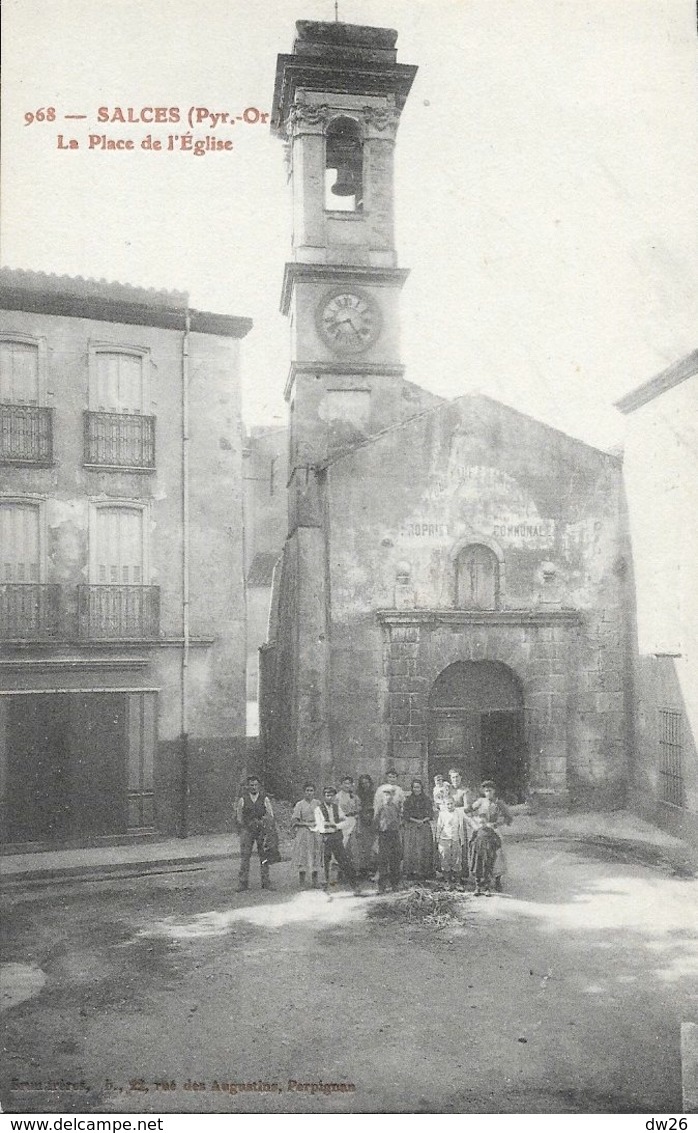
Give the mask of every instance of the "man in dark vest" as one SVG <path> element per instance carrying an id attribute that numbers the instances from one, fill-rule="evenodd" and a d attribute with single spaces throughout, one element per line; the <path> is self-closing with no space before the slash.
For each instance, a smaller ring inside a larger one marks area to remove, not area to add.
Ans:
<path id="1" fill-rule="evenodd" d="M 241 855 L 238 891 L 248 890 L 250 862 L 255 843 L 260 859 L 261 885 L 262 889 L 270 889 L 269 865 L 264 853 L 264 819 L 275 820 L 269 798 L 262 794 L 260 782 L 257 776 L 251 775 L 247 779 L 236 807 L 236 817 L 240 832 L 240 847 Z"/>
<path id="2" fill-rule="evenodd" d="M 315 810 L 315 830 L 323 836 L 323 860 L 325 876 L 325 886 L 329 889 L 331 860 L 333 856 L 341 873 L 357 892 L 358 884 L 352 860 L 344 846 L 343 831 L 349 821 L 336 800 L 337 793 L 335 787 L 325 787 L 323 791 L 323 800 Z"/>

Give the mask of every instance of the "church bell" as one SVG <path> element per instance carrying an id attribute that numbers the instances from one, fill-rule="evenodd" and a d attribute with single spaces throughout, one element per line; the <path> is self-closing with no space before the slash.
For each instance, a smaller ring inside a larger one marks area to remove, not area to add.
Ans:
<path id="1" fill-rule="evenodd" d="M 330 190 L 333 195 L 340 197 L 346 197 L 354 195 L 356 191 L 356 180 L 352 166 L 348 163 L 344 163 L 338 167 L 337 174 L 337 178 Z"/>
<path id="2" fill-rule="evenodd" d="M 348 197 L 360 194 L 362 178 L 362 147 L 355 123 L 342 119 L 333 132 L 328 132 L 327 143 L 327 167 L 337 169 L 337 177 L 330 189 L 332 194 L 339 197 Z"/>

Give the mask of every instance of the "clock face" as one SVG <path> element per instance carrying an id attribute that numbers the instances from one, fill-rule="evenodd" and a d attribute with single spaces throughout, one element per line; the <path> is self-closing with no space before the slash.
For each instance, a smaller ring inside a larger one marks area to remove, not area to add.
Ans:
<path id="1" fill-rule="evenodd" d="M 347 291 L 333 294 L 329 299 L 323 300 L 318 311 L 318 327 L 323 338 L 334 351 L 356 353 L 364 350 L 374 342 L 380 330 L 380 313 L 373 301 L 366 296 Z"/>

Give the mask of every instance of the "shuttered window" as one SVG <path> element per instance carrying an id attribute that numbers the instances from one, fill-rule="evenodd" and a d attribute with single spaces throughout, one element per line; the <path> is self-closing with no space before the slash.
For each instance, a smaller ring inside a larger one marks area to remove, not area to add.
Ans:
<path id="1" fill-rule="evenodd" d="M 105 412 L 115 412 L 127 414 L 140 414 L 143 410 L 144 393 L 143 382 L 143 356 L 119 351 L 100 351 L 96 355 L 96 388 L 93 395 L 92 406 L 94 410 Z"/>
<path id="2" fill-rule="evenodd" d="M 0 507 L 0 554 L 2 558 L 2 581 L 13 583 L 37 583 L 40 579 L 40 543 L 39 510 L 38 505 L 16 503 L 3 503 Z"/>
<path id="3" fill-rule="evenodd" d="M 0 345 L 0 402 L 30 405 L 39 405 L 39 350 L 37 345 L 22 342 L 2 341 Z"/>
<path id="4" fill-rule="evenodd" d="M 93 583 L 111 585 L 142 585 L 144 572 L 143 509 L 123 507 L 99 507 L 96 513 L 95 536 L 96 544 L 92 558 L 95 575 Z"/>

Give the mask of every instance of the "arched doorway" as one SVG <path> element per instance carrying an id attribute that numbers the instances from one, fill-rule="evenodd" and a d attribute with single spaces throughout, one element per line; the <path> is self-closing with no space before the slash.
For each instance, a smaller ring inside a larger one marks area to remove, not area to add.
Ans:
<path id="1" fill-rule="evenodd" d="M 465 782 L 476 788 L 485 777 L 494 779 L 503 798 L 511 803 L 525 799 L 527 773 L 524 740 L 524 708 L 522 691 L 516 674 L 503 663 L 491 661 L 466 661 L 450 664 L 436 679 L 429 695 L 429 777 L 440 772 L 446 776 L 450 767 L 462 767 Z"/>

